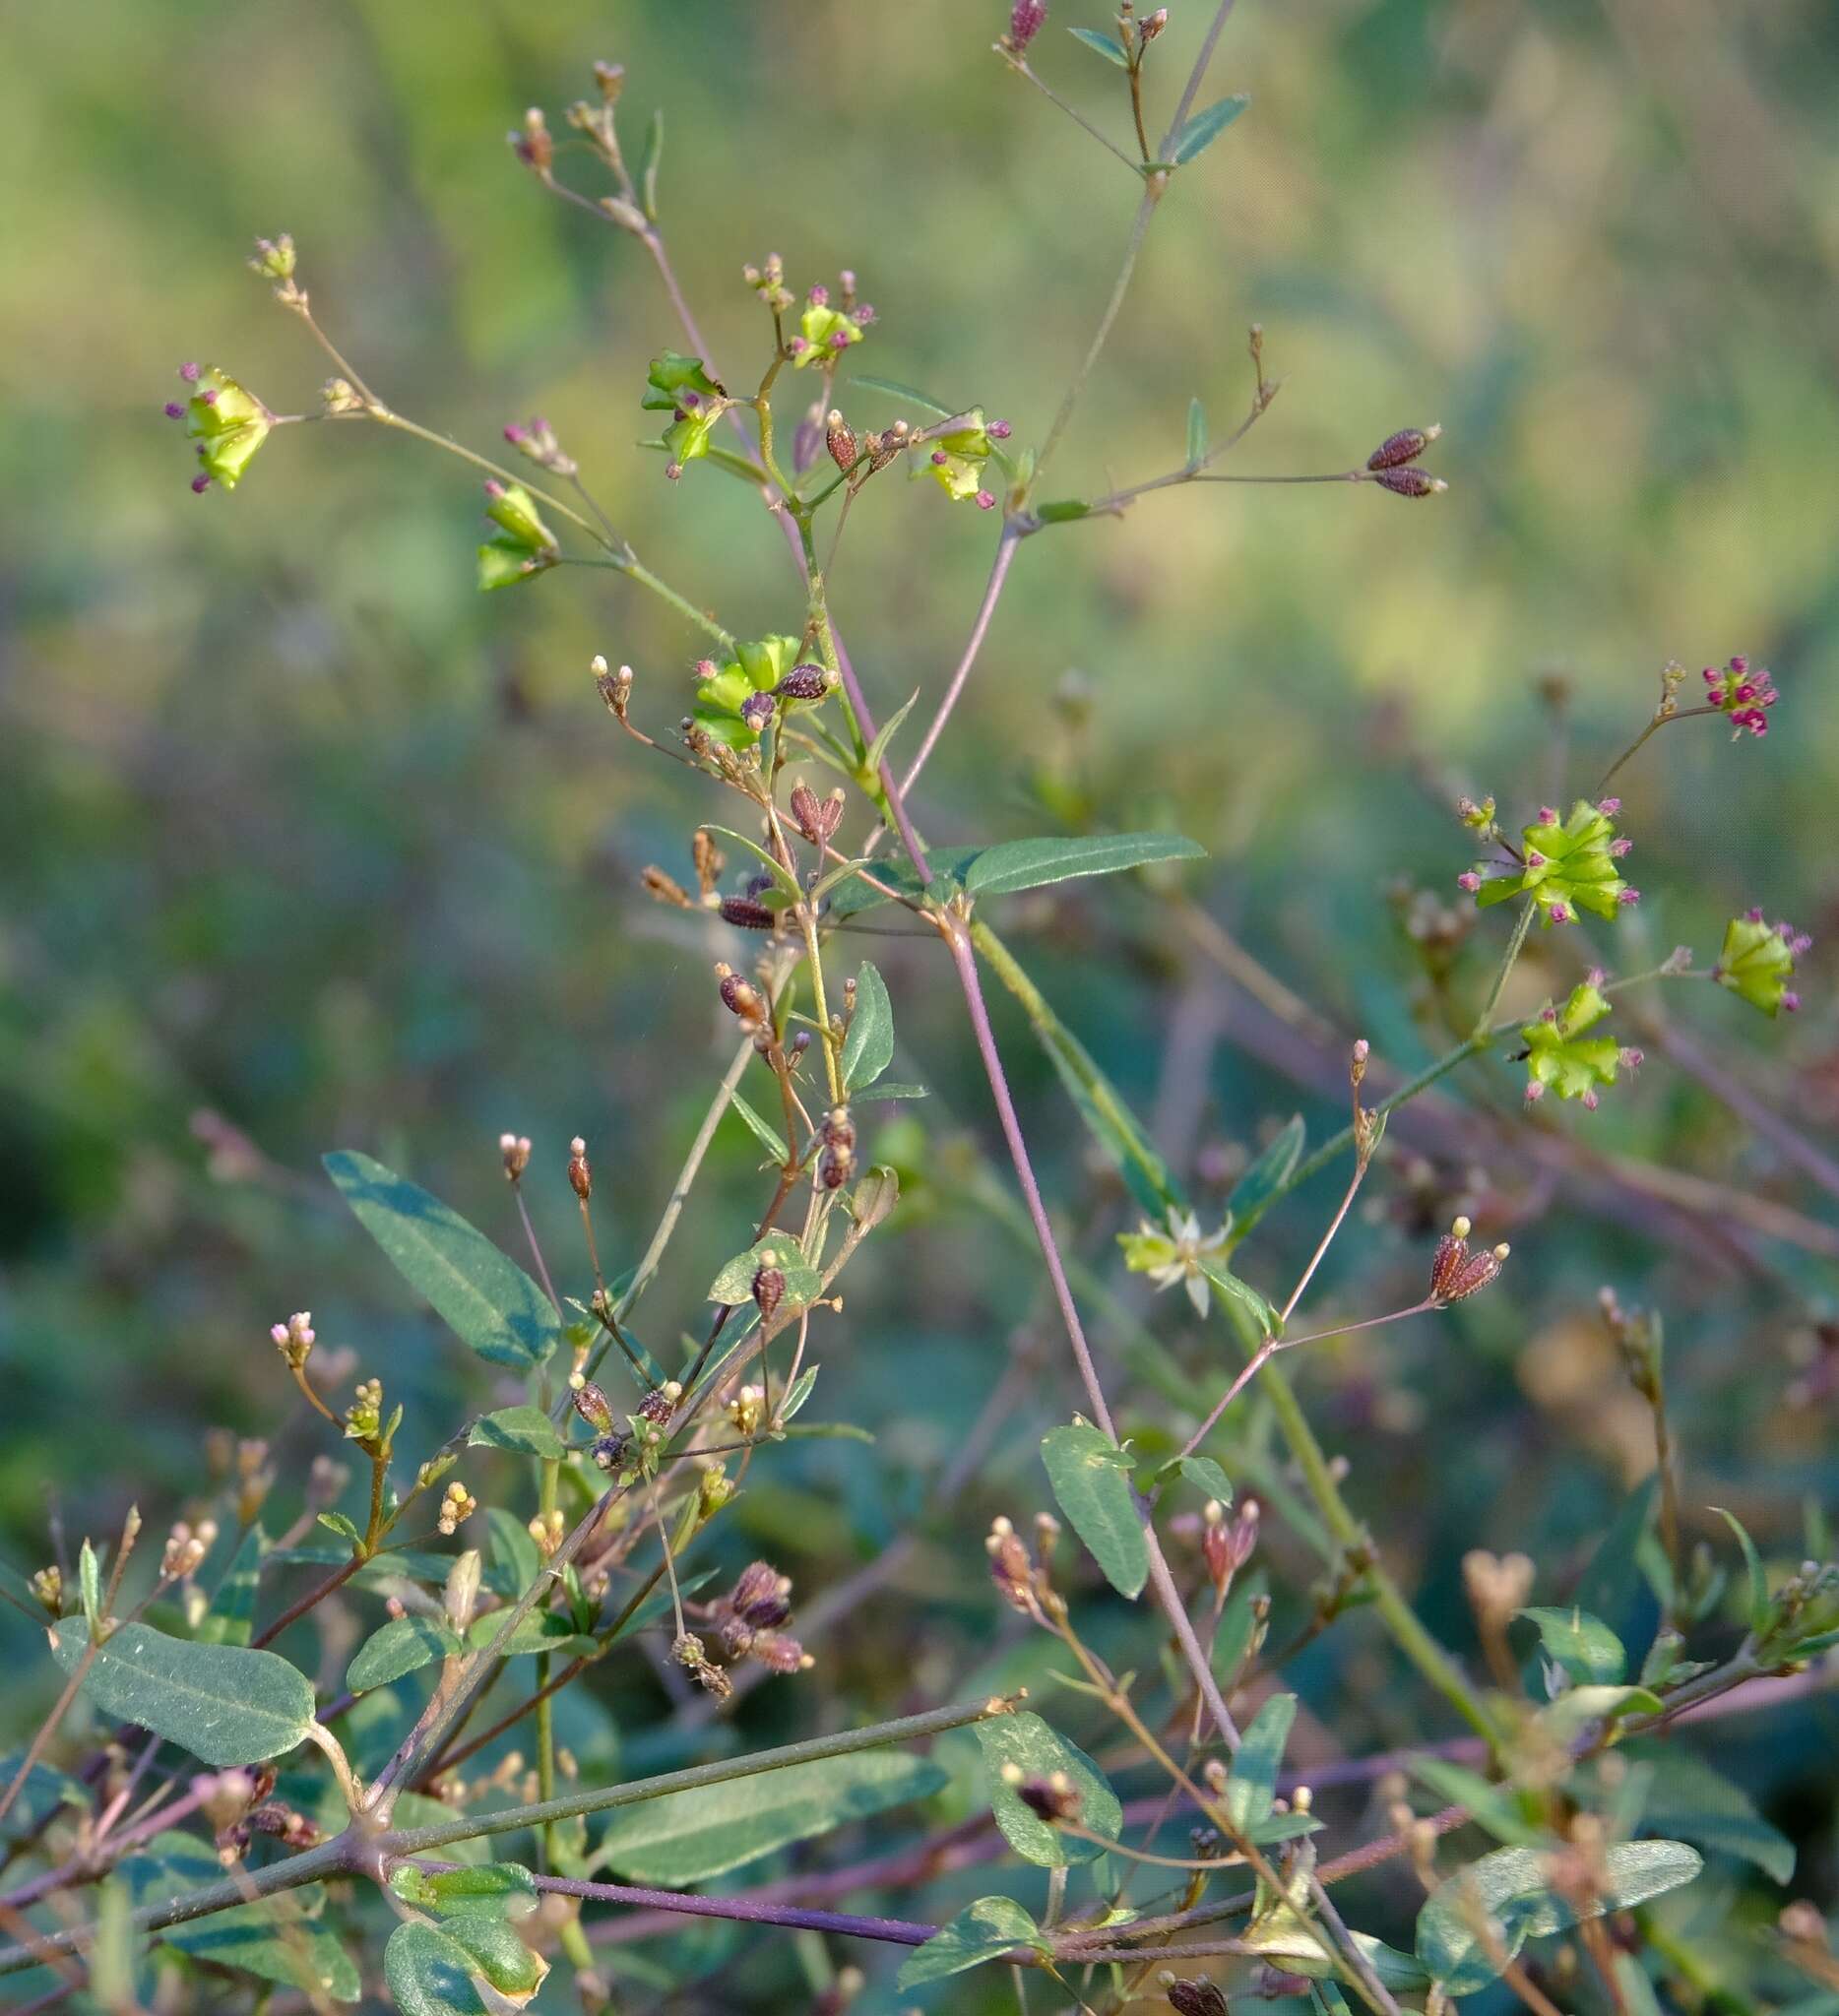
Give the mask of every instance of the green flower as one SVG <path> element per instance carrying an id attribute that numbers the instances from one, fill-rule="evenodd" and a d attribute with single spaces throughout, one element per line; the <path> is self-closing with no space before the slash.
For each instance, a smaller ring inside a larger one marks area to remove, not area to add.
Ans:
<path id="1" fill-rule="evenodd" d="M 644 410 L 670 411 L 674 417 L 662 439 L 668 459 L 666 473 L 676 475 L 687 463 L 707 456 L 714 425 L 731 403 L 719 383 L 706 372 L 700 359 L 669 350 L 653 359 L 648 374 L 648 391 L 641 403 Z"/>
<path id="2" fill-rule="evenodd" d="M 1490 907 L 1521 895 L 1531 895 L 1539 903 L 1547 924 L 1574 921 L 1579 910 L 1613 920 L 1619 910 L 1639 901 L 1639 892 L 1627 886 L 1616 866 L 1632 843 L 1617 837 L 1613 817 L 1619 809 L 1619 799 L 1607 798 L 1594 805 L 1580 798 L 1562 823 L 1554 808 L 1542 808 L 1538 820 L 1522 829 L 1523 850 L 1519 863 L 1505 870 L 1487 862 L 1458 878 L 1460 886 L 1474 894 L 1479 908 Z"/>
<path id="3" fill-rule="evenodd" d="M 845 349 L 862 340 L 863 330 L 855 317 L 829 306 L 827 288 L 814 288 L 800 317 L 800 334 L 791 345 L 795 368 L 802 368 L 812 363 L 833 360 Z"/>
<path id="4" fill-rule="evenodd" d="M 1765 924 L 1761 910 L 1754 909 L 1728 922 L 1719 959 L 1712 972 L 1715 979 L 1772 1018 L 1784 1009 L 1792 1013 L 1800 1007 L 1799 995 L 1787 985 L 1794 976 L 1796 959 L 1810 946 L 1810 938 L 1785 922 Z"/>
<path id="5" fill-rule="evenodd" d="M 1602 974 L 1595 972 L 1574 989 L 1561 1010 L 1549 1003 L 1538 1021 L 1523 1026 L 1521 1034 L 1527 1045 L 1528 1081 L 1525 1098 L 1529 1103 L 1539 1101 L 1550 1088 L 1562 1100 L 1580 1099 L 1586 1107 L 1593 1110 L 1599 1102 L 1598 1086 L 1614 1084 L 1618 1067 L 1635 1068 L 1643 1061 L 1639 1050 L 1618 1046 L 1614 1037 L 1587 1034 L 1610 1013 L 1610 1003 L 1602 989 Z"/>
<path id="6" fill-rule="evenodd" d="M 485 485 L 487 514 L 502 530 L 477 548 L 479 590 L 488 591 L 515 584 L 556 564 L 557 540 L 540 518 L 531 494 L 517 483 L 506 484 L 493 480 Z"/>
<path id="7" fill-rule="evenodd" d="M 719 665 L 712 660 L 702 661 L 697 669 L 703 675 L 696 689 L 694 719 L 708 733 L 736 750 L 751 747 L 758 739 L 758 729 L 742 716 L 742 708 L 755 694 L 771 693 L 797 660 L 798 640 L 791 636 L 775 635 L 736 646 L 734 656 Z"/>
<path id="8" fill-rule="evenodd" d="M 202 472 L 193 479 L 193 489 L 201 491 L 214 479 L 227 490 L 235 487 L 247 466 L 272 429 L 275 415 L 239 383 L 215 366 L 202 370 L 196 365 L 186 365 L 179 375 L 198 388 L 182 409 L 170 404 L 166 412 L 175 417 L 184 413 L 187 437 L 195 442 Z"/>
<path id="9" fill-rule="evenodd" d="M 967 425 L 935 438 L 929 454 L 928 472 L 954 501 L 983 500 L 990 495 L 983 486 L 983 469 L 992 452 L 992 442 L 981 408 L 972 410 Z"/>
<path id="10" fill-rule="evenodd" d="M 1172 1209 L 1168 1215 L 1166 1232 L 1144 1220 L 1136 1232 L 1117 1235 L 1129 1271 L 1146 1274 L 1159 1290 L 1182 1284 L 1197 1314 L 1205 1317 L 1210 1304 L 1209 1285 L 1202 1268 L 1203 1258 L 1225 1252 L 1231 1221 L 1209 1235 L 1202 1234 L 1198 1219 L 1191 1211 L 1184 1214 Z"/>

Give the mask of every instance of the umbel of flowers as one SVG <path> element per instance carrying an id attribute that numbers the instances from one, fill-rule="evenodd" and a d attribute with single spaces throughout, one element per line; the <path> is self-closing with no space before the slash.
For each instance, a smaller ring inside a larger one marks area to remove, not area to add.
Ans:
<path id="1" fill-rule="evenodd" d="M 1541 1100 L 1549 1089 L 1564 1100 L 1579 1100 L 1592 1110 L 1599 1104 L 1599 1087 L 1614 1084 L 1618 1068 L 1636 1069 L 1643 1059 L 1640 1050 L 1618 1045 L 1612 1036 L 1590 1033 L 1611 1012 L 1600 970 L 1596 970 L 1574 989 L 1561 1009 L 1549 1003 L 1537 1020 L 1524 1026 L 1520 1032 L 1527 1045 L 1528 1082 L 1525 1095 L 1529 1103 Z"/>
<path id="2" fill-rule="evenodd" d="M 1617 833 L 1614 820 L 1621 801 L 1608 796 L 1595 804 L 1579 798 L 1566 819 L 1552 807 L 1542 807 L 1536 820 L 1523 828 L 1519 848 L 1507 843 L 1493 819 L 1493 800 L 1479 808 L 1464 800 L 1461 816 L 1484 837 L 1496 843 L 1506 858 L 1482 861 L 1458 878 L 1459 885 L 1475 896 L 1478 907 L 1487 908 L 1523 895 L 1536 899 L 1545 924 L 1573 922 L 1581 910 L 1608 920 L 1639 900 L 1639 892 L 1627 885 L 1616 865 L 1632 845 Z"/>
<path id="3" fill-rule="evenodd" d="M 181 380 L 195 388 L 187 402 L 170 401 L 164 409 L 167 418 L 184 419 L 186 436 L 195 443 L 201 472 L 192 478 L 192 489 L 201 493 L 215 481 L 227 490 L 234 488 L 252 457 L 264 443 L 276 419 L 262 402 L 218 367 L 187 363 L 178 370 Z"/>
<path id="4" fill-rule="evenodd" d="M 1765 924 L 1761 909 L 1752 909 L 1727 925 L 1719 959 L 1712 971 L 1713 978 L 1773 1018 L 1784 1010 L 1793 1014 L 1800 1006 L 1799 996 L 1787 985 L 1794 976 L 1798 957 L 1811 946 L 1810 936 L 1797 931 L 1787 922 Z"/>

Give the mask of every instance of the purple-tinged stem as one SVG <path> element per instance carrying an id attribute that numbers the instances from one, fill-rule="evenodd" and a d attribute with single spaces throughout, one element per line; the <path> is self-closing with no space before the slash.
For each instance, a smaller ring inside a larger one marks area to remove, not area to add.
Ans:
<path id="1" fill-rule="evenodd" d="M 983 596 L 968 643 L 913 762 L 900 786 L 902 795 L 912 790 L 949 720 L 981 651 L 1021 536 L 1014 525 L 1005 525 L 1000 536 Z"/>

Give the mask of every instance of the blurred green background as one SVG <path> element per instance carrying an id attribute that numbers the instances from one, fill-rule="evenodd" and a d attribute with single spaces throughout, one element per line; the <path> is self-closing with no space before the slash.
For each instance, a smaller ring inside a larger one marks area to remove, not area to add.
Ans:
<path id="1" fill-rule="evenodd" d="M 662 729 L 682 711 L 697 636 L 615 577 L 568 573 L 488 598 L 472 590 L 479 494 L 457 463 L 361 425 L 282 431 L 233 496 L 188 494 L 191 463 L 159 410 L 184 357 L 222 363 L 280 410 L 311 409 L 324 363 L 242 262 L 254 234 L 291 230 L 318 314 L 384 398 L 489 453 L 505 420 L 545 412 L 647 561 L 741 634 L 799 627 L 783 543 L 748 492 L 704 467 L 667 485 L 637 405 L 649 356 L 680 340 L 639 247 L 544 196 L 503 144 L 527 103 L 561 111 L 600 57 L 627 65 L 626 132 L 664 104 L 663 220 L 683 284 L 730 379 L 755 370 L 764 332 L 739 267 L 777 248 L 798 287 L 853 266 L 880 320 L 851 362 L 1043 432 L 1111 282 L 1135 181 L 988 53 L 1001 6 L 714 5 L 89 2 L 12 16 L 0 112 L 10 202 L 0 322 L 9 530 L 0 553 L 0 1525 L 14 1560 L 48 1558 L 47 1510 L 98 1534 L 136 1493 L 157 1525 L 196 1486 L 203 1424 L 270 1434 L 291 1461 L 317 1445 L 281 1408 L 267 1324 L 297 1306 L 393 1382 L 430 1443 L 451 1424 L 457 1369 L 317 1175 L 321 1150 L 359 1146 L 406 1169 L 510 1241 L 497 1133 L 537 1140 L 536 1208 L 560 1268 L 581 1273 L 560 1164 L 575 1130 L 594 1146 L 602 1238 L 630 1261 L 651 1228 L 729 1041 L 708 975 L 734 935 L 636 893 L 648 860 L 687 877 L 689 830 L 720 801 L 617 736 L 585 673 L 595 651 L 637 667 L 637 713 Z M 1212 851 L 1182 888 L 1336 1025 L 1407 1071 L 1442 1047 L 1399 885 L 1449 896 L 1467 853 L 1447 801 L 1466 788 L 1517 808 L 1588 784 L 1648 715 L 1663 662 L 1767 662 L 1784 697 L 1760 745 L 1693 722 L 1658 737 L 1622 784 L 1644 904 L 1616 950 L 1626 968 L 1687 940 L 1709 961 L 1724 917 L 1753 901 L 1829 935 L 1839 920 L 1839 23 L 1812 0 L 1327 0 L 1279 8 L 1243 0 L 1210 79 L 1254 106 L 1172 192 L 1047 492 L 1086 495 L 1177 466 L 1190 394 L 1223 435 L 1246 407 L 1248 322 L 1287 388 L 1229 467 L 1271 474 L 1347 469 L 1393 427 L 1440 419 L 1432 504 L 1342 488 L 1195 489 L 1030 541 L 920 811 L 937 841 L 1022 836 L 1072 821 L 1178 827 Z M 1427 1226 L 1477 1198 L 1516 1245 L 1512 1294 L 1311 1363 L 1304 1390 L 1440 1630 L 1467 1642 L 1454 1565 L 1467 1544 L 1526 1545 L 1556 1586 L 1646 1459 L 1589 1311 L 1600 1282 L 1668 1308 L 1691 1503 L 1728 1502 L 1792 1555 L 1808 1497 L 1831 1496 L 1832 1197 L 1660 1055 L 1602 1108 L 1516 1137 L 1514 1073 L 1493 1064 L 1396 1157 L 1322 1278 L 1322 1305 L 1363 1314 L 1416 1282 Z M 974 1151 L 995 1146 L 985 1096 L 932 948 L 864 939 L 894 985 L 906 1076 L 936 1089 L 884 1145 L 908 1169 L 915 1227 L 854 1276 L 829 1407 L 882 1439 L 795 1451 L 751 1492 L 741 1526 L 814 1592 L 908 1521 L 1039 1305 L 1031 1261 L 981 1200 Z M 1317 1135 L 1336 1124 L 1335 1061 L 1231 984 L 1166 891 L 1101 886 L 1017 913 L 1012 937 L 1062 1010 L 1185 1164 L 1217 1181 L 1299 1106 Z M 853 512 L 833 602 L 877 712 L 937 692 L 960 648 L 997 532 L 993 520 L 889 478 Z M 985 1634 L 977 1522 L 1040 1502 L 1033 1440 L 1072 1400 L 1055 1369 L 868 1633 L 818 1647 L 844 1700 L 885 1702 L 928 1595 L 911 1688 L 945 1693 Z M 1815 946 L 1799 1022 L 1768 1027 L 1724 994 L 1667 1004 L 1720 1068 L 1833 1151 L 1839 1078 L 1830 955 Z M 1006 1003 L 998 1007 L 1021 1100 L 1081 1250 L 1101 1268 L 1128 1215 Z M 652 1319 L 667 1340 L 759 1205 L 754 1144 L 730 1121 Z M 1061 2 L 1036 50 L 1042 73 L 1121 139 L 1119 78 L 1061 31 L 1104 15 Z M 1318 1181 L 1246 1258 L 1263 1287 L 1291 1280 L 1333 1198 Z M 1357 1622 L 1306 1682 L 1326 1723 L 1378 1641 Z M 1163 117 L 1202 23 L 1186 5 L 1158 49 Z M 1802 1836 L 1829 1853 L 1826 1763 L 1798 1772 Z M 1455 968 L 1473 1004 L 1505 929 L 1496 912 Z M 1167 1298 L 1149 1313 L 1189 1364 L 1218 1353 Z M 1401 1732 L 1369 1698 L 1335 1732 L 1355 1751 Z M 1573 976 L 1556 957 L 1515 986 L 1527 1007 Z M 894 416 L 883 394 L 844 397 L 858 425 Z M 787 1689 L 756 1717 L 803 1727 Z"/>

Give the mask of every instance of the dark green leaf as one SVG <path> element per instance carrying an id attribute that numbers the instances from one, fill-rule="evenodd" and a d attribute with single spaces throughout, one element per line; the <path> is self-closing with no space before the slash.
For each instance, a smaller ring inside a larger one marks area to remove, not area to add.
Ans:
<path id="1" fill-rule="evenodd" d="M 1198 467 L 1205 459 L 1208 448 L 1208 425 L 1205 410 L 1199 397 L 1190 399 L 1186 427 L 1186 466 L 1191 469 Z"/>
<path id="2" fill-rule="evenodd" d="M 946 1774 L 932 1762 L 895 1752 L 866 1750 L 793 1766 L 758 1776 L 717 1784 L 617 1809 L 611 1816 L 595 1860 L 633 1880 L 679 1888 L 716 1877 L 789 1844 L 822 1835 L 843 1824 L 931 1796 L 947 1783 Z"/>
<path id="3" fill-rule="evenodd" d="M 905 1989 L 950 1977 L 1000 1957 L 1015 1948 L 1031 1947 L 1044 1952 L 1049 1950 L 1030 1913 L 1007 1897 L 992 1896 L 979 1899 L 962 1911 L 906 1961 L 897 1977 L 897 1987 Z"/>
<path id="4" fill-rule="evenodd" d="M 89 1793 L 79 1781 L 40 1763 L 33 1764 L 0 1824 L 0 1840 L 12 1841 L 36 1832 L 61 1804 L 87 1809 L 91 1802 Z M 12 1786 L 26 1754 L 21 1747 L 0 1757 L 0 1794 Z"/>
<path id="5" fill-rule="evenodd" d="M 852 1092 L 868 1086 L 888 1068 L 894 1054 L 894 1026 L 891 1002 L 881 976 L 873 965 L 864 961 L 857 970 L 856 1003 L 845 1040 L 841 1064 L 844 1083 Z"/>
<path id="6" fill-rule="evenodd" d="M 434 1661 L 461 1651 L 461 1639 L 446 1619 L 422 1614 L 411 1614 L 388 1621 L 366 1641 L 350 1661 L 346 1673 L 347 1689 L 360 1694 L 393 1682 Z"/>
<path id="7" fill-rule="evenodd" d="M 442 1928 L 419 1921 L 400 1923 L 389 1937 L 384 1956 L 385 1981 L 400 2016 L 487 2016 L 487 2004 L 474 1977 L 469 1954 Z"/>
<path id="8" fill-rule="evenodd" d="M 1625 1651 L 1619 1639 L 1603 1621 L 1579 1608 L 1534 1607 L 1522 1608 L 1516 1614 L 1532 1622 L 1538 1630 L 1546 1652 L 1574 1682 L 1614 1684 L 1622 1680 L 1626 1665 Z"/>
<path id="9" fill-rule="evenodd" d="M 1111 35 L 1103 32 L 1074 26 L 1068 30 L 1070 33 L 1119 67 L 1127 69 L 1129 65 L 1128 55 L 1119 41 Z"/>
<path id="10" fill-rule="evenodd" d="M 1132 1488 L 1130 1457 L 1093 1424 L 1078 1421 L 1049 1431 L 1042 1442 L 1042 1455 L 1057 1503 L 1112 1586 L 1133 1600 L 1143 1588 L 1149 1569 L 1148 1547 Z"/>
<path id="11" fill-rule="evenodd" d="M 259 1523 L 244 1535 L 195 1634 L 200 1642 L 247 1646 L 253 1630 L 253 1620 L 267 1538 Z"/>
<path id="12" fill-rule="evenodd" d="M 1300 1158 L 1305 1142 L 1305 1130 L 1301 1115 L 1295 1115 L 1242 1174 L 1228 1197 L 1226 1209 L 1237 1239 L 1244 1236 L 1284 1188 Z"/>
<path id="13" fill-rule="evenodd" d="M 1468 1768 L 1432 1756 L 1416 1756 L 1407 1760 L 1410 1774 L 1445 1803 L 1465 1806 L 1479 1825 L 1504 1844 L 1512 1846 L 1532 1846 L 1542 1838 L 1541 1831 L 1526 1820 L 1510 1788 L 1493 1784 Z"/>
<path id="14" fill-rule="evenodd" d="M 575 1633 L 570 1617 L 557 1612 L 535 1609 L 525 1614 L 503 1645 L 497 1645 L 494 1657 L 508 1658 L 539 1653 L 557 1653 L 570 1659 L 599 1651 L 597 1642 Z M 476 1617 L 468 1630 L 468 1645 L 477 1651 L 494 1645 L 506 1621 L 507 1611 L 500 1608 Z"/>
<path id="15" fill-rule="evenodd" d="M 740 1306 L 753 1300 L 753 1283 L 763 1268 L 776 1268 L 784 1275 L 786 1286 L 781 1310 L 796 1310 L 813 1300 L 821 1289 L 821 1276 L 805 1262 L 796 1240 L 789 1233 L 775 1231 L 729 1262 L 720 1272 L 708 1291 L 708 1299 L 730 1306 Z"/>
<path id="16" fill-rule="evenodd" d="M 561 1459 L 566 1448 L 548 1417 L 541 1409 L 529 1404 L 494 1411 L 474 1421 L 468 1435 L 468 1446 L 488 1447 L 545 1459 Z"/>
<path id="17" fill-rule="evenodd" d="M 1637 1553 L 1653 1515 L 1656 1497 L 1656 1479 L 1649 1478 L 1626 1498 L 1597 1549 L 1575 1591 L 1574 1600 L 1584 1610 L 1606 1619 L 1627 1643 L 1626 1619 L 1642 1590 Z"/>
<path id="18" fill-rule="evenodd" d="M 1261 1293 L 1231 1271 L 1227 1265 L 1216 1258 L 1202 1257 L 1199 1262 L 1202 1274 L 1228 1304 L 1235 1305 L 1248 1319 L 1251 1327 L 1260 1338 L 1269 1338 L 1277 1328 L 1277 1313 Z"/>
<path id="19" fill-rule="evenodd" d="M 1233 1502 L 1231 1481 L 1214 1459 L 1194 1455 L 1182 1455 L 1163 1465 L 1156 1474 L 1158 1484 L 1165 1484 L 1177 1476 L 1199 1488 L 1207 1497 L 1228 1506 Z"/>
<path id="20" fill-rule="evenodd" d="M 295 1748 L 314 1719 L 313 1689 L 304 1675 L 274 1652 L 175 1639 L 141 1622 L 120 1625 L 99 1646 L 84 1679 L 84 1690 L 111 1717 L 143 1726 L 218 1769 L 262 1762 Z M 91 1639 L 87 1623 L 78 1617 L 60 1621 L 51 1636 L 54 1655 L 66 1671 L 75 1671 Z"/>
<path id="21" fill-rule="evenodd" d="M 1065 1773 L 1082 1795 L 1078 1824 L 1086 1831 L 1117 1840 L 1122 1826 L 1122 1809 L 1109 1783 L 1089 1757 L 1037 1715 L 1025 1712 L 990 1719 L 976 1725 L 975 1733 L 983 1751 L 994 1818 L 1011 1848 L 1028 1859 L 1046 1868 L 1088 1863 L 1106 1852 L 1096 1843 L 1065 1834 L 1036 1814 L 1004 1779 L 1005 1771 L 1012 1766 L 1031 1779 Z"/>
<path id="22" fill-rule="evenodd" d="M 541 1901 L 533 1873 L 521 1864 L 494 1861 L 443 1871 L 427 1871 L 412 1862 L 399 1862 L 391 1869 L 389 1881 L 395 1894 L 412 1907 L 447 1917 L 474 1914 L 513 1918 L 527 1917 Z"/>
<path id="23" fill-rule="evenodd" d="M 1181 836 L 1162 833 L 1125 833 L 1005 842 L 985 849 L 970 863 L 963 876 L 965 890 L 974 897 L 1012 894 L 1072 879 L 1111 873 L 1167 860 L 1204 857 L 1205 850 Z"/>
<path id="24" fill-rule="evenodd" d="M 1238 1750 L 1235 1753 L 1226 1791 L 1227 1811 L 1236 1829 L 1241 1833 L 1261 1825 L 1271 1814 L 1277 1779 L 1297 1709 L 1297 1698 L 1293 1693 L 1269 1696 L 1243 1732 Z"/>
<path id="25" fill-rule="evenodd" d="M 553 1345 L 559 1318 L 536 1283 L 467 1222 L 432 1195 L 361 1154 L 344 1151 L 326 1156 L 324 1166 L 361 1223 L 408 1282 L 473 1351 L 487 1360 L 527 1370 L 543 1361 Z"/>
<path id="26" fill-rule="evenodd" d="M 536 1581 L 541 1566 L 541 1556 L 527 1524 L 505 1507 L 493 1505 L 485 1510 L 491 1560 L 497 1575 L 495 1579 L 500 1594 L 513 1597 L 520 1596 Z"/>
<path id="27" fill-rule="evenodd" d="M 1537 1849 L 1505 1847 L 1489 1855 L 1437 1887 L 1419 1915 L 1416 1945 L 1419 1958 L 1452 1995 L 1477 1993 L 1500 1974 L 1500 1961 L 1514 1959 L 1529 1936 L 1542 1936 L 1564 1929 L 1580 1919 L 1573 1900 L 1550 1888 L 1550 1857 Z M 1641 1841 L 1612 1845 L 1604 1851 L 1607 1890 L 1583 1916 L 1627 1909 L 1691 1880 L 1702 1867 L 1702 1858 L 1682 1842 Z M 1478 1911 L 1492 1922 L 1496 1935 L 1486 1940 L 1474 1920 Z"/>
<path id="28" fill-rule="evenodd" d="M 1642 1748 L 1635 1753 L 1652 1770 L 1642 1824 L 1664 1833 L 1680 1836 L 1704 1849 L 1749 1860 L 1779 1885 L 1792 1882 L 1798 1858 L 1793 1841 L 1762 1817 L 1747 1795 L 1697 1756 L 1670 1744 L 1661 1749 Z"/>
<path id="29" fill-rule="evenodd" d="M 1216 140 L 1249 105 L 1249 96 L 1236 94 L 1225 97 L 1192 116 L 1183 126 L 1174 140 L 1169 158 L 1174 164 L 1183 164 L 1195 158 Z"/>

